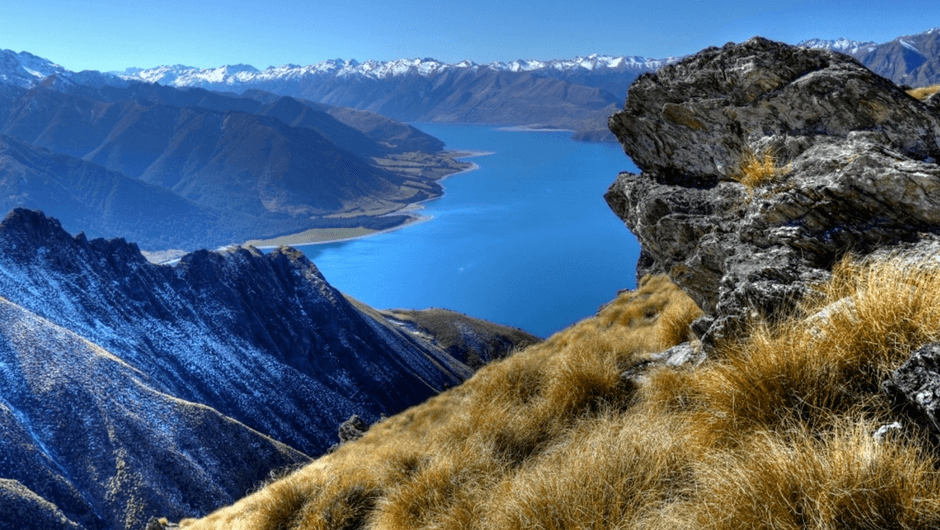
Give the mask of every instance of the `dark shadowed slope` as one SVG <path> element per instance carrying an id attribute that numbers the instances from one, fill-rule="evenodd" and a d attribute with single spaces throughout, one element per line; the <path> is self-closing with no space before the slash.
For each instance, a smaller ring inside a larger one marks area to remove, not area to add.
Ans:
<path id="1" fill-rule="evenodd" d="M 314 130 L 306 127 L 292 127 L 276 119 L 240 112 L 216 112 L 197 107 L 178 107 L 142 101 L 104 102 L 36 87 L 15 100 L 2 131 L 23 140 L 73 157 L 78 157 L 132 177 L 167 188 L 200 205 L 258 215 L 279 214 L 306 216 L 372 208 L 379 205 L 391 208 L 391 201 L 407 199 L 416 193 L 410 189 L 401 189 L 401 178 L 371 165 L 359 157 L 339 147 Z"/>
<path id="2" fill-rule="evenodd" d="M 134 100 L 178 107 L 196 107 L 223 113 L 232 111 L 271 116 L 293 127 L 305 127 L 313 129 L 338 146 L 358 156 L 376 156 L 413 151 L 436 152 L 444 148 L 443 142 L 413 127 L 370 112 L 338 108 L 257 90 L 250 90 L 239 96 L 229 93 L 212 92 L 201 88 L 190 88 L 180 89 L 151 83 L 130 82 L 124 87 L 80 85 L 69 84 L 58 88 L 66 93 L 84 96 L 96 100 L 110 102 Z"/>
<path id="3" fill-rule="evenodd" d="M 125 236 L 141 243 L 147 248 L 194 247 L 201 244 L 217 246 L 238 241 L 239 227 L 260 226 L 249 217 L 231 213 L 222 213 L 195 204 L 166 189 L 145 183 L 86 161 L 58 154 L 0 133 L 0 210 L 5 212 L 17 207 L 40 209 L 60 220 L 65 228 L 72 231 L 83 231 L 92 237 L 108 237 Z"/>
<path id="4" fill-rule="evenodd" d="M 69 236 L 57 222 L 33 211 L 15 210 L 0 225 L 0 421 L 0 478 L 0 525 L 19 523 L 19 513 L 38 514 L 62 528 L 135 528 L 152 515 L 203 513 L 239 497 L 272 470 L 320 453 L 337 441 L 336 427 L 353 413 L 372 421 L 416 403 L 464 380 L 473 370 L 444 352 L 429 336 L 408 331 L 370 311 L 361 311 L 328 284 L 302 253 L 286 248 L 267 254 L 244 248 L 218 253 L 202 251 L 187 255 L 175 266 L 152 265 L 142 257 L 133 243 Z"/>

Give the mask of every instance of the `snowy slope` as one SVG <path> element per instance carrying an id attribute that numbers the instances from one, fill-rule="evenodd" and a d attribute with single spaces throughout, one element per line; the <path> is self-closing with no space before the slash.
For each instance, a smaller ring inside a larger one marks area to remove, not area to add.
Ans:
<path id="1" fill-rule="evenodd" d="M 470 377 L 472 370 L 428 339 L 403 329 L 370 309 L 356 307 L 324 280 L 314 265 L 296 250 L 284 249 L 268 254 L 242 248 L 217 253 L 198 250 L 171 266 L 149 264 L 135 246 L 122 240 L 93 240 L 67 234 L 56 221 L 37 212 L 16 210 L 0 223 L 0 479 L 0 528 L 140 529 L 151 515 L 180 517 L 204 514 L 243 495 L 275 468 L 300 462 L 319 454 L 337 441 L 337 426 L 354 413 L 372 423 L 382 414 L 396 413 Z"/>
<path id="2" fill-rule="evenodd" d="M 71 72 L 48 60 L 38 57 L 27 52 L 21 52 L 17 53 L 10 50 L 0 50 L 0 82 L 6 83 L 25 88 L 34 86 L 43 79 L 52 75 L 69 75 Z"/>
<path id="3" fill-rule="evenodd" d="M 456 63 L 446 63 L 432 59 L 401 59 L 389 61 L 366 61 L 361 63 L 354 60 L 333 59 L 306 66 L 288 65 L 276 67 L 272 66 L 260 71 L 249 66 L 242 65 L 213 68 L 198 68 L 179 65 L 158 67 L 149 69 L 131 68 L 116 74 L 124 79 L 151 82 L 180 87 L 196 86 L 201 87 L 224 85 L 229 86 L 241 86 L 281 80 L 294 80 L 310 77 L 335 77 L 377 79 L 387 79 L 411 75 L 427 77 L 455 71 L 475 71 L 485 67 L 494 71 L 525 72 L 553 76 L 560 72 L 585 71 L 652 71 L 679 58 L 650 59 L 634 56 L 592 55 L 565 60 L 554 59 L 549 61 L 525 60 L 480 64 L 467 60 Z"/>
<path id="4" fill-rule="evenodd" d="M 812 39 L 800 42 L 797 46 L 816 49 L 828 49 L 851 55 L 863 52 L 868 52 L 873 50 L 877 47 L 876 43 L 869 41 L 863 42 L 842 38 L 834 40 Z"/>

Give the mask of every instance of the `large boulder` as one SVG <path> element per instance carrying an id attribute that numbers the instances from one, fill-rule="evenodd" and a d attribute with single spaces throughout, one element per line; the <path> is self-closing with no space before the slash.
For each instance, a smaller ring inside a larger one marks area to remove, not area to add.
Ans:
<path id="1" fill-rule="evenodd" d="M 828 278 L 832 264 L 848 252 L 864 255 L 873 250 L 929 237 L 940 229 L 940 168 L 934 161 L 940 154 L 940 115 L 934 107 L 925 105 L 847 56 L 829 51 L 798 48 L 756 37 L 744 43 L 708 49 L 653 74 L 642 75 L 631 87 L 623 110 L 610 118 L 609 125 L 642 174 L 622 173 L 606 194 L 609 205 L 636 235 L 643 248 L 644 270 L 663 270 L 699 304 L 706 314 L 695 326 L 707 346 L 737 333 L 744 322 L 756 317 L 774 319 L 811 291 L 810 286 Z M 763 172 L 758 181 L 743 185 L 748 157 Z"/>
<path id="2" fill-rule="evenodd" d="M 912 353 L 910 358 L 901 366 L 892 373 L 891 377 L 882 383 L 882 389 L 898 403 L 907 407 L 920 424 L 926 426 L 935 436 L 940 436 L 940 343 L 931 343 L 925 345 Z"/>

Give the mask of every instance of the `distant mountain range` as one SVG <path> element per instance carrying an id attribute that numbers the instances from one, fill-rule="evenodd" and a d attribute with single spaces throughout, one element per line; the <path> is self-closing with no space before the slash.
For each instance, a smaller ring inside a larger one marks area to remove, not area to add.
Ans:
<path id="1" fill-rule="evenodd" d="M 621 106 L 629 85 L 640 75 L 676 61 L 681 57 L 654 59 L 635 56 L 590 55 L 563 60 L 522 60 L 481 64 L 468 60 L 451 64 L 428 58 L 384 61 L 329 60 L 306 66 L 290 64 L 262 70 L 243 64 L 204 68 L 179 65 L 128 69 L 122 72 L 69 72 L 55 64 L 26 53 L 0 53 L 0 79 L 18 86 L 34 86 L 49 75 L 55 75 L 59 83 L 121 87 L 137 81 L 181 88 L 200 88 L 239 94 L 258 90 L 311 102 L 369 111 L 400 121 L 417 122 L 487 123 L 574 129 L 578 139 L 614 141 L 606 127 L 606 118 Z M 852 55 L 875 72 L 901 84 L 917 86 L 940 82 L 940 28 L 900 38 L 881 44 L 844 39 L 803 41 L 800 46 L 831 49 Z"/>
<path id="2" fill-rule="evenodd" d="M 253 88 L 335 105 L 370 110 L 402 121 L 432 121 L 505 124 L 570 128 L 577 131 L 576 138 L 591 140 L 613 140 L 606 128 L 606 118 L 621 105 L 630 83 L 642 73 L 653 71 L 680 58 L 651 59 L 634 56 L 611 56 L 591 55 L 567 60 L 498 62 L 480 65 L 471 61 L 449 64 L 430 59 L 379 61 L 330 60 L 307 66 L 288 65 L 261 70 L 245 65 L 199 68 L 176 65 L 146 69 L 134 68 L 112 74 L 126 80 L 140 80 L 178 87 L 197 87 L 238 92 Z M 933 29 L 920 34 L 901 37 L 887 43 L 862 42 L 845 39 L 803 41 L 800 46 L 831 49 L 851 55 L 877 73 L 898 83 L 919 86 L 940 82 L 940 29 Z"/>
<path id="3" fill-rule="evenodd" d="M 308 66 L 287 65 L 259 70 L 245 64 L 209 69 L 180 66 L 165 66 L 146 70 L 135 68 L 113 74 L 125 80 L 139 80 L 179 87 L 192 87 L 239 92 L 249 89 L 258 89 L 338 106 L 367 110 L 403 121 L 419 122 L 491 123 L 576 129 L 582 139 L 613 139 L 603 122 L 621 104 L 630 82 L 642 73 L 654 70 L 678 58 L 648 59 L 642 57 L 589 55 L 568 60 L 498 62 L 482 65 L 471 61 L 449 64 L 432 59 L 415 59 L 388 61 L 331 60 Z M 599 129 L 601 133 L 590 135 L 586 131 Z"/>
<path id="4" fill-rule="evenodd" d="M 940 28 L 934 28 L 922 33 L 899 37 L 887 43 L 860 42 L 843 39 L 835 41 L 813 40 L 800 43 L 802 47 L 833 49 L 853 56 L 872 71 L 897 83 L 913 87 L 924 86 L 940 83 Z"/>
<path id="5" fill-rule="evenodd" d="M 416 172 L 390 171 L 379 163 L 383 158 L 417 151 L 430 155 L 430 160 L 452 162 L 440 153 L 444 143 L 414 128 L 366 111 L 336 108 L 254 90 L 240 96 L 119 80 L 110 75 L 85 72 L 72 74 L 30 55 L 3 53 L 6 69 L 0 84 L 0 192 L 0 211 L 18 207 L 39 208 L 59 218 L 70 231 L 85 231 L 89 236 L 130 237 L 149 249 L 212 247 L 301 231 L 311 228 L 365 227 L 379 229 L 401 224 L 407 215 L 379 216 L 440 194 L 439 171 Z"/>
<path id="6" fill-rule="evenodd" d="M 110 72 L 122 79 L 149 82 L 178 87 L 196 87 L 214 89 L 224 86 L 237 93 L 249 88 L 259 88 L 277 93 L 308 91 L 309 95 L 333 93 L 331 89 L 324 89 L 313 85 L 337 79 L 359 82 L 367 80 L 388 81 L 418 77 L 437 79 L 449 76 L 462 77 L 468 73 L 479 74 L 488 72 L 530 75 L 537 78 L 551 78 L 573 84 L 599 88 L 609 92 L 618 92 L 622 87 L 624 78 L 655 70 L 679 58 L 651 59 L 635 56 L 593 55 L 566 60 L 523 60 L 482 64 L 467 60 L 453 64 L 445 63 L 432 59 L 402 59 L 390 61 L 365 61 L 334 59 L 307 66 L 288 65 L 260 70 L 248 65 L 225 66 L 217 68 L 199 68 L 180 65 L 159 67 L 150 69 L 130 68 L 122 72 Z"/>
<path id="7" fill-rule="evenodd" d="M 477 366 L 537 340 L 528 334 L 449 312 L 383 314 L 346 297 L 328 284 L 304 254 L 289 248 L 268 254 L 245 248 L 218 253 L 200 251 L 186 255 L 174 267 L 149 264 L 131 242 L 72 237 L 54 220 L 32 211 L 15 210 L 0 226 L 0 528 L 143 529 L 150 515 L 186 516 L 209 511 L 239 498 L 277 469 L 305 462 L 336 444 L 338 425 L 355 413 L 369 423 L 418 403 L 469 377 Z"/>

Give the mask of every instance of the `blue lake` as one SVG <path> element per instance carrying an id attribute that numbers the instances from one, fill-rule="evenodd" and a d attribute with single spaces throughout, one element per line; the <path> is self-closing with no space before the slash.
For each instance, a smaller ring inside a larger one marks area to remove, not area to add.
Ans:
<path id="1" fill-rule="evenodd" d="M 569 132 L 511 131 L 485 126 L 416 124 L 422 130 L 445 141 L 447 149 L 489 151 L 495 154 L 470 158 L 480 169 L 446 178 L 444 197 L 424 203 L 420 213 L 433 219 L 394 231 L 352 241 L 298 247 L 317 265 L 328 281 L 340 290 L 376 308 L 415 308 L 442 307 L 519 328 L 544 337 L 595 313 L 599 306 L 613 299 L 618 290 L 635 287 L 635 265 L 640 249 L 633 235 L 610 210 L 602 196 L 621 170 L 637 171 L 618 145 L 571 141 Z"/>

